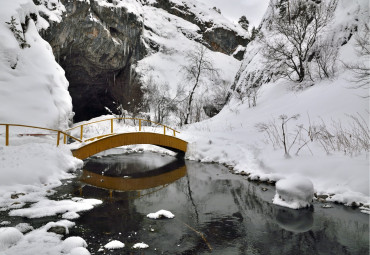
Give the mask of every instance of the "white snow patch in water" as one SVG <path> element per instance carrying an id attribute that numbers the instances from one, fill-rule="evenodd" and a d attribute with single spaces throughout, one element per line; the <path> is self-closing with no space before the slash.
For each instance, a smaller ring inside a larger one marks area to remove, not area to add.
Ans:
<path id="1" fill-rule="evenodd" d="M 76 219 L 80 217 L 80 215 L 75 212 L 67 212 L 63 214 L 62 217 L 62 218 L 67 219 Z"/>
<path id="2" fill-rule="evenodd" d="M 34 204 L 29 208 L 19 209 L 10 211 L 9 216 L 19 216 L 31 218 L 37 218 L 56 215 L 62 213 L 70 212 L 70 213 L 74 212 L 75 213 L 80 211 L 84 211 L 92 209 L 94 205 L 102 204 L 102 200 L 92 199 L 82 199 L 77 201 L 77 202 L 69 200 L 64 200 L 56 201 L 45 199 Z"/>
<path id="3" fill-rule="evenodd" d="M 140 243 L 138 243 L 134 244 L 132 248 L 137 249 L 144 249 L 149 247 L 150 246 L 142 242 Z"/>
<path id="4" fill-rule="evenodd" d="M 11 222 L 9 221 L 2 221 L 1 223 L 0 221 L 0 225 L 4 226 L 7 225 L 11 224 Z"/>
<path id="5" fill-rule="evenodd" d="M 309 179 L 302 177 L 294 176 L 289 178 L 283 179 L 276 182 L 276 193 L 272 203 L 282 206 L 294 209 L 304 208 L 310 206 L 314 195 L 314 190 L 313 183 Z"/>
<path id="6" fill-rule="evenodd" d="M 104 246 L 107 249 L 117 249 L 124 248 L 125 246 L 125 244 L 117 240 L 114 240 L 108 243 Z"/>
<path id="7" fill-rule="evenodd" d="M 167 218 L 173 218 L 176 216 L 169 211 L 165 210 L 161 209 L 163 210 L 160 210 L 155 213 L 149 213 L 147 216 L 147 217 L 152 219 Z"/>

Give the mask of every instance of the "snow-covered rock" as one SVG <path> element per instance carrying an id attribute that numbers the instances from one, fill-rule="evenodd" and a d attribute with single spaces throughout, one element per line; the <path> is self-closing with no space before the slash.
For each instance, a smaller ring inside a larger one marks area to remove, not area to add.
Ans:
<path id="1" fill-rule="evenodd" d="M 66 253 L 72 252 L 73 249 L 77 247 L 83 247 L 83 248 L 87 247 L 87 243 L 86 242 L 83 238 L 75 236 L 71 236 L 73 237 L 69 237 L 62 242 L 62 250 L 65 254 Z"/>
<path id="2" fill-rule="evenodd" d="M 70 252 L 69 255 L 90 255 L 90 253 L 86 248 L 82 247 L 75 247 L 77 248 L 73 248 Z"/>
<path id="3" fill-rule="evenodd" d="M 174 218 L 175 216 L 174 214 L 169 211 L 165 210 L 161 209 L 163 210 L 160 210 L 154 213 L 149 213 L 147 216 L 147 217 L 152 219 L 167 218 Z"/>
<path id="4" fill-rule="evenodd" d="M 67 219 L 76 219 L 80 217 L 80 215 L 75 212 L 67 212 L 63 214 L 62 217 L 62 218 Z"/>
<path id="5" fill-rule="evenodd" d="M 150 246 L 142 242 L 140 243 L 138 243 L 134 244 L 132 248 L 137 249 L 145 249 L 149 247 Z"/>
<path id="6" fill-rule="evenodd" d="M 125 244 L 120 241 L 116 240 L 114 240 L 110 242 L 105 245 L 104 248 L 109 249 L 117 249 L 124 248 L 125 246 Z"/>
<path id="7" fill-rule="evenodd" d="M 52 50 L 49 44 L 40 37 L 38 30 L 49 27 L 49 24 L 39 13 L 38 7 L 34 4 L 32 0 L 13 0 L 3 2 L 0 11 L 0 94 L 0 123 L 7 123 L 33 125 L 37 126 L 63 129 L 67 127 L 69 122 L 72 117 L 72 102 L 68 90 L 68 82 L 65 76 L 64 71 L 55 60 Z M 26 44 L 22 46 L 19 38 L 23 38 Z M 11 27 L 14 28 L 20 32 L 12 32 Z M 13 25 L 5 23 L 10 23 L 13 17 Z"/>
<path id="8" fill-rule="evenodd" d="M 285 179 L 279 180 L 276 184 L 276 193 L 272 203 L 282 206 L 287 207 L 294 209 L 298 209 L 307 207 L 311 205 L 313 198 L 314 194 L 314 190 L 313 183 L 309 179 L 302 177 L 297 176 L 293 176 Z"/>
<path id="9" fill-rule="evenodd" d="M 23 234 L 17 229 L 13 227 L 3 227 L 5 228 L 0 228 L 0 252 L 14 245 L 18 242 L 23 238 Z"/>

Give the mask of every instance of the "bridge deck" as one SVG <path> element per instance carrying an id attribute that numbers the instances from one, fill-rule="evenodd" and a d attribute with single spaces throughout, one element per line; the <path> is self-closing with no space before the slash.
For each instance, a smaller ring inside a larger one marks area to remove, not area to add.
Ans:
<path id="1" fill-rule="evenodd" d="M 92 142 L 72 151 L 73 155 L 74 156 L 80 159 L 85 159 L 100 152 L 113 148 L 127 145 L 140 144 L 150 144 L 162 147 L 173 151 L 179 153 L 183 155 L 187 150 L 187 142 L 175 137 L 156 133 L 142 132 L 135 132 L 133 133 L 127 133 L 112 135 Z"/>

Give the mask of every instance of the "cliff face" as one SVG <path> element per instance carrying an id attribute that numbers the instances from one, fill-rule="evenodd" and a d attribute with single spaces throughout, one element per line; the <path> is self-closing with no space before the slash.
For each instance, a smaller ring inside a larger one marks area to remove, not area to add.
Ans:
<path id="1" fill-rule="evenodd" d="M 230 55 L 235 53 L 239 45 L 245 46 L 248 42 L 246 31 L 237 26 L 230 23 L 220 24 L 208 16 L 202 17 L 202 11 L 197 11 L 194 0 L 189 0 L 181 2 L 170 0 L 130 0 L 126 1 L 112 0 L 71 1 L 60 0 L 64 7 L 62 18 L 60 22 L 52 22 L 49 28 L 42 33 L 43 38 L 49 42 L 52 47 L 57 62 L 64 68 L 69 84 L 69 91 L 71 95 L 75 114 L 74 121 L 86 120 L 107 113 L 105 106 L 114 111 L 120 104 L 125 109 L 132 112 L 140 110 L 143 94 L 141 88 L 143 74 L 136 71 L 137 62 L 161 50 L 161 46 L 146 35 L 151 34 L 161 35 L 161 31 L 152 31 L 151 22 L 154 18 L 149 15 L 173 15 L 195 25 L 197 31 L 186 38 L 188 39 L 206 45 L 209 49 Z M 45 5 L 49 10 L 55 8 L 50 0 L 34 1 L 40 5 Z M 207 7 L 207 11 L 213 14 L 214 10 Z M 158 8 L 158 13 L 152 10 Z M 185 33 L 179 30 L 175 33 Z M 44 17 L 50 21 L 50 17 Z"/>
<path id="2" fill-rule="evenodd" d="M 139 85 L 136 81 L 135 72 L 132 71 L 132 64 L 144 57 L 146 51 L 141 41 L 142 27 L 141 17 L 128 11 L 125 7 L 115 7 L 103 6 L 94 1 L 86 2 L 62 0 L 66 10 L 66 12 L 61 23 L 53 23 L 43 35 L 52 47 L 57 60 L 64 69 L 69 83 L 69 90 L 73 100 L 74 110 L 76 114 L 74 120 L 78 121 L 107 113 L 105 107 L 116 109 L 114 102 L 123 104 L 127 110 L 131 100 L 140 101 L 142 94 Z"/>
<path id="3" fill-rule="evenodd" d="M 231 27 L 220 26 L 214 20 L 210 19 L 202 19 L 202 13 L 197 13 L 197 10 L 190 7 L 195 7 L 190 4 L 184 1 L 180 3 L 176 1 L 166 0 L 157 0 L 154 4 L 155 7 L 160 8 L 170 13 L 198 26 L 199 30 L 198 32 L 200 36 L 197 40 L 202 43 L 206 46 L 213 51 L 215 51 L 230 55 L 234 53 L 239 45 L 243 45 L 244 46 L 248 44 L 249 40 L 243 33 L 238 33 L 236 29 L 234 31 Z M 239 60 L 241 60 L 243 56 L 240 56 Z"/>

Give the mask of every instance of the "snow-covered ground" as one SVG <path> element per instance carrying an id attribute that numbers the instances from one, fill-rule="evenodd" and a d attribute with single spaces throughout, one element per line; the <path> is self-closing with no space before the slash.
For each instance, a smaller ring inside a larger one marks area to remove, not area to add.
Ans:
<path id="1" fill-rule="evenodd" d="M 334 122 L 339 123 L 344 128 L 353 125 L 350 115 L 358 115 L 363 117 L 368 128 L 369 126 L 369 99 L 361 97 L 362 90 L 349 89 L 350 83 L 346 78 L 351 74 L 347 73 L 332 81 L 325 81 L 303 91 L 295 91 L 290 89 L 290 83 L 283 81 L 264 85 L 261 89 L 256 107 L 249 108 L 247 103 L 234 101 L 222 110 L 220 114 L 211 119 L 187 127 L 183 132 L 185 140 L 190 141 L 187 154 L 187 158 L 204 162 L 216 162 L 232 166 L 235 172 L 247 172 L 252 180 L 275 181 L 294 175 L 300 175 L 310 179 L 313 183 L 316 194 L 330 194 L 328 200 L 340 202 L 349 205 L 353 202 L 361 203 L 369 205 L 369 156 L 368 152 L 350 154 L 342 151 L 332 151 L 328 155 L 319 142 L 310 142 L 300 150 L 298 155 L 295 155 L 299 147 L 295 144 L 290 150 L 291 158 L 286 158 L 283 147 L 279 146 L 273 147 L 265 133 L 259 133 L 256 124 L 261 123 L 268 123 L 274 120 L 279 130 L 281 124 L 280 115 L 292 116 L 300 113 L 299 119 L 288 121 L 289 145 L 293 143 L 297 128 L 300 124 L 307 128 L 311 125 L 320 125 L 325 122 L 329 130 L 334 130 L 332 126 Z"/>

